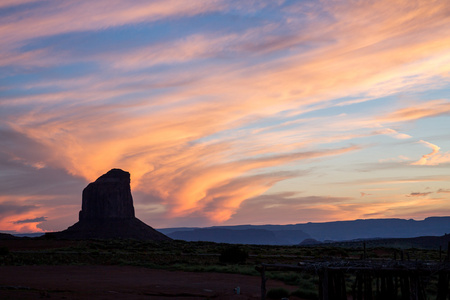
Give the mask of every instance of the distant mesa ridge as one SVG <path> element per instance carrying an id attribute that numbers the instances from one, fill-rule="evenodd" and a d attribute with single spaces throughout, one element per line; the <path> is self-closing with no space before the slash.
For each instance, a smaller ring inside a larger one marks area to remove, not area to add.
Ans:
<path id="1" fill-rule="evenodd" d="M 154 229 L 136 218 L 130 186 L 130 173 L 119 169 L 113 169 L 98 178 L 95 182 L 89 183 L 82 193 L 82 208 L 79 214 L 79 221 L 65 230 L 60 232 L 47 233 L 46 237 L 66 239 L 83 239 L 96 238 L 100 239 L 123 238 L 160 241 L 171 240 L 170 238 Z"/>
<path id="2" fill-rule="evenodd" d="M 398 219 L 372 219 L 318 223 L 307 223 L 284 225 L 252 225 L 220 226 L 205 228 L 190 228 L 188 227 L 159 229 L 159 231 L 174 239 L 178 239 L 188 241 L 204 241 L 234 243 L 259 244 L 282 245 L 308 245 L 325 242 L 340 241 L 347 241 L 361 239 L 413 238 L 423 236 L 433 236 L 438 237 L 450 233 L 450 217 L 430 217 L 421 221 Z M 450 235 L 446 236 L 447 239 Z"/>

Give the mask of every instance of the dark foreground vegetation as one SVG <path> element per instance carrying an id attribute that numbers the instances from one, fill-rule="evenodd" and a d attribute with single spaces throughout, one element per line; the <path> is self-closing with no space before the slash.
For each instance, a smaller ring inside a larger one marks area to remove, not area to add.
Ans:
<path id="1" fill-rule="evenodd" d="M 77 241 L 69 240 L 29 239 L 0 240 L 0 265 L 16 265 L 20 266 L 35 265 L 127 265 L 169 270 L 203 272 L 212 272 L 231 273 L 260 276 L 255 267 L 262 264 L 287 264 L 296 265 L 300 262 L 322 262 L 344 260 L 358 261 L 363 259 L 368 260 L 387 260 L 433 262 L 438 262 L 444 260 L 447 254 L 446 250 L 412 248 L 402 249 L 385 246 L 366 247 L 364 252 L 363 242 L 346 247 L 341 245 L 296 246 L 233 245 L 208 242 L 190 242 L 178 241 L 150 242 L 131 240 L 89 240 Z M 298 287 L 297 291 L 291 292 L 284 290 L 268 290 L 267 297 L 277 299 L 291 295 L 306 299 L 318 299 L 318 291 L 319 277 L 312 272 L 277 271 L 270 271 L 266 273 L 267 278 L 280 280 L 289 285 Z M 349 275 L 345 280 L 350 292 L 354 279 L 353 275 Z M 431 299 L 435 299 L 436 291 L 432 290 L 434 285 L 429 285 L 427 292 Z M 429 278 L 436 281 L 438 278 Z"/>

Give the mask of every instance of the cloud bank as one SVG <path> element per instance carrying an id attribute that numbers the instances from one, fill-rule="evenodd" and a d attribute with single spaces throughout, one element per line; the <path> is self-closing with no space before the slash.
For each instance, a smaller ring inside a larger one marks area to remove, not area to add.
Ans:
<path id="1" fill-rule="evenodd" d="M 382 195 L 394 200 L 389 208 L 375 195 L 360 197 L 353 184 L 360 163 L 388 161 L 393 176 L 400 175 L 407 168 L 441 166 L 449 162 L 450 144 L 438 136 L 443 127 L 430 124 L 449 120 L 450 100 L 444 91 L 450 87 L 450 36 L 449 1 L 324 1 L 320 2 L 226 1 L 82 1 L 46 2 L 25 0 L 19 2 L 5 1 L 0 6 L 0 67 L 3 71 L 0 99 L 0 177 L 7 180 L 0 193 L 5 209 L 13 202 L 20 206 L 5 213 L 9 217 L 0 225 L 11 231 L 19 225 L 36 226 L 35 222 L 13 223 L 18 220 L 32 220 L 45 215 L 48 221 L 36 227 L 24 227 L 20 230 L 58 229 L 67 224 L 62 220 L 79 207 L 81 188 L 113 167 L 122 168 L 132 173 L 132 188 L 139 196 L 135 202 L 146 211 L 143 220 L 157 219 L 160 226 L 170 226 L 175 218 L 186 221 L 186 225 L 204 225 L 251 220 L 262 222 L 251 203 L 260 201 L 267 194 L 276 195 L 287 192 L 308 193 L 299 202 L 309 203 L 308 199 L 343 198 L 345 203 L 317 206 L 311 213 L 318 221 L 341 217 L 394 216 L 408 192 L 400 189 L 394 194 Z M 326 190 L 338 185 L 334 176 L 348 179 L 347 188 L 338 187 L 333 195 Z M 371 168 L 371 181 L 383 178 L 379 168 Z M 417 141 L 433 149 L 430 154 L 423 155 Z M 271 222 L 284 222 L 281 211 L 272 215 Z M 40 185 L 27 186 L 27 181 L 39 180 Z M 272 205 L 285 201 L 274 196 Z M 425 121 L 430 130 L 418 130 Z M 396 153 L 386 158 L 393 147 Z M 436 178 L 444 175 L 434 170 Z M 346 209 L 352 211 L 351 215 L 342 213 Z M 298 222 L 307 214 L 301 213 Z"/>

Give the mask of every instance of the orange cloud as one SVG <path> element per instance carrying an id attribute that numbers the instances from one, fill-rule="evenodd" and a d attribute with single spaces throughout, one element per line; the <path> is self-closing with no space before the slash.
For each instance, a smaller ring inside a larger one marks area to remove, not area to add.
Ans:
<path id="1" fill-rule="evenodd" d="M 409 106 L 409 107 L 397 110 L 391 113 L 384 117 L 379 119 L 380 122 L 397 122 L 412 121 L 417 120 L 422 118 L 433 117 L 446 114 L 450 114 L 450 101 L 443 99 L 435 100 Z"/>
<path id="2" fill-rule="evenodd" d="M 450 161 L 450 153 L 439 153 L 440 147 L 437 146 L 428 142 L 422 140 L 419 142 L 427 146 L 432 149 L 432 152 L 428 154 L 422 156 L 422 158 L 418 161 L 411 164 L 413 165 L 422 165 L 433 166 L 438 165 L 444 163 L 449 163 Z"/>
<path id="3" fill-rule="evenodd" d="M 33 222 L 20 222 L 20 221 L 36 219 L 38 216 L 42 215 L 42 209 L 35 205 L 26 203 L 34 197 L 22 197 L 0 196 L 0 228 L 5 231 L 29 232 L 42 231 L 36 227 L 39 223 L 45 221 Z M 16 201 L 12 201 L 13 198 Z"/>
<path id="4" fill-rule="evenodd" d="M 216 164 L 209 166 L 183 160 L 183 163 L 191 163 L 186 167 L 175 169 L 166 166 L 160 170 L 155 170 L 151 177 L 146 181 L 151 189 L 156 191 L 173 206 L 172 215 L 176 217 L 197 211 L 205 210 L 211 219 L 217 221 L 225 221 L 236 211 L 244 200 L 263 193 L 277 182 L 292 177 L 294 174 L 279 173 L 255 175 L 244 177 L 244 174 L 289 163 L 297 160 L 342 154 L 357 149 L 353 147 L 343 149 L 315 152 L 295 153 L 248 160 L 234 161 L 228 163 Z"/>
<path id="5" fill-rule="evenodd" d="M 362 192 L 360 192 L 361 197 L 369 196 L 373 194 Z"/>
<path id="6" fill-rule="evenodd" d="M 33 127 L 20 127 L 22 121 L 10 125 L 32 139 L 39 140 L 42 145 L 58 154 L 47 164 L 57 166 L 62 165 L 74 175 L 81 175 L 92 181 L 102 172 L 114 166 L 122 167 L 132 173 L 132 188 L 158 194 L 170 208 L 170 213 L 174 216 L 180 216 L 204 210 L 207 216 L 216 221 L 223 221 L 230 217 L 244 200 L 262 193 L 279 181 L 290 177 L 285 175 L 248 177 L 253 181 L 240 178 L 255 171 L 284 165 L 299 160 L 340 154 L 359 149 L 355 147 L 325 151 L 299 152 L 280 154 L 273 154 L 253 159 L 236 160 L 232 158 L 237 150 L 231 141 L 227 143 L 220 142 L 188 144 L 188 142 L 208 135 L 229 122 L 229 117 L 236 107 L 230 106 L 217 109 L 217 105 L 212 108 L 204 103 L 195 108 L 203 113 L 194 113 L 189 118 L 191 108 L 174 106 L 169 113 L 173 117 L 167 120 L 164 115 L 151 118 L 136 118 L 134 114 L 127 117 L 113 113 L 104 115 L 103 119 L 91 120 L 89 114 L 87 119 L 54 118 L 52 114 L 40 114 L 39 119 L 33 120 Z M 129 133 L 119 141 L 111 139 L 121 132 Z M 247 153 L 241 153 L 242 157 L 247 157 Z M 244 181 L 245 185 L 237 184 Z M 115 122 L 109 123 L 112 118 Z M 94 133 L 91 128 L 97 129 Z"/>
<path id="7" fill-rule="evenodd" d="M 420 193 L 418 192 L 412 192 L 414 193 L 410 193 L 410 194 L 406 196 L 409 197 L 422 197 L 427 196 L 433 193 L 431 192 Z"/>

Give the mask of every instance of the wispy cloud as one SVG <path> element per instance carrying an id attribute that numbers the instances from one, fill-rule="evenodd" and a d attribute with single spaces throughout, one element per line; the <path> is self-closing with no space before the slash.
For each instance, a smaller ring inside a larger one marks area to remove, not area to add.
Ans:
<path id="1" fill-rule="evenodd" d="M 445 176 L 439 175 L 434 176 L 428 176 L 400 177 L 396 177 L 377 179 L 363 179 L 355 181 L 355 183 L 369 185 L 377 185 L 384 186 L 388 185 L 407 184 L 423 183 L 434 182 L 445 182 L 450 180 L 450 176 L 444 175 Z M 348 182 L 343 181 L 337 183 L 341 184 L 348 184 Z"/>
<path id="2" fill-rule="evenodd" d="M 251 198 L 244 202 L 239 209 L 227 222 L 227 224 L 244 224 L 248 223 L 257 224 L 264 224 L 271 223 L 275 216 L 279 215 L 283 215 L 284 219 L 282 223 L 287 224 L 298 223 L 298 220 L 302 220 L 302 222 L 313 221 L 321 221 L 321 215 L 325 214 L 330 218 L 334 218 L 339 219 L 339 211 L 338 207 L 353 200 L 347 197 L 319 196 L 300 196 L 291 192 L 283 192 L 285 193 L 263 195 Z M 251 211 L 259 211 L 257 216 Z"/>
<path id="3" fill-rule="evenodd" d="M 29 219 L 19 220 L 12 222 L 15 224 L 33 223 L 39 223 L 47 221 L 47 217 L 35 217 L 37 218 Z"/>
<path id="4" fill-rule="evenodd" d="M 409 105 L 409 107 L 400 109 L 395 111 L 380 119 L 380 121 L 390 122 L 395 121 L 393 122 L 412 121 L 417 120 L 423 118 L 432 117 L 441 115 L 450 114 L 450 101 L 445 99 L 435 100 L 417 104 Z"/>
<path id="5" fill-rule="evenodd" d="M 450 163 L 450 152 L 446 153 L 439 153 L 440 147 L 431 143 L 421 140 L 420 143 L 421 143 L 432 149 L 432 152 L 428 154 L 423 155 L 421 159 L 420 160 L 413 163 L 411 164 L 414 165 L 426 165 L 431 166 L 438 165 L 444 163 Z"/>
<path id="6" fill-rule="evenodd" d="M 25 4 L 30 3 L 37 2 L 40 0 L 5 0 L 0 3 L 0 8 L 3 8 L 16 6 Z"/>
<path id="7" fill-rule="evenodd" d="M 12 213 L 16 213 L 17 214 L 30 211 L 31 210 L 36 209 L 37 207 L 33 205 L 29 205 L 17 204 L 11 201 L 5 201 L 0 203 L 0 216 L 4 216 L 3 217 Z"/>
<path id="8" fill-rule="evenodd" d="M 161 198 L 170 200 L 171 207 L 173 205 L 172 215 L 176 217 L 188 213 L 205 210 L 212 220 L 219 221 L 225 221 L 236 211 L 244 200 L 263 193 L 277 182 L 295 176 L 295 174 L 281 172 L 243 176 L 249 173 L 297 161 L 341 154 L 356 150 L 356 148 L 341 149 L 316 152 L 302 152 L 245 160 L 233 161 L 226 163 L 209 165 L 194 163 L 184 159 L 182 163 L 190 163 L 186 166 L 179 166 L 174 169 L 167 165 L 163 168 L 154 170 L 148 177 L 147 182 L 151 190 L 157 191 Z"/>
<path id="9" fill-rule="evenodd" d="M 374 132 L 377 134 L 385 134 L 393 137 L 399 139 L 408 139 L 412 138 L 410 135 L 402 133 L 400 133 L 397 131 L 393 129 L 387 128 L 384 129 L 379 131 Z"/>
<path id="10" fill-rule="evenodd" d="M 372 194 L 364 192 L 360 192 L 361 197 L 369 196 L 372 195 Z"/>
<path id="11" fill-rule="evenodd" d="M 25 200 L 31 197 L 15 197 L 7 196 L 9 197 L 0 196 L 0 226 L 1 230 L 5 230 L 18 231 L 24 232 L 37 231 L 35 224 L 23 223 L 14 223 L 18 217 L 24 217 L 26 218 L 40 212 L 39 206 L 32 204 L 27 204 Z"/>
<path id="12" fill-rule="evenodd" d="M 6 39 L 5 42 L 16 42 L 40 37 L 80 31 L 101 30 L 109 27 L 113 27 L 144 22 L 152 22 L 167 18 L 183 16 L 191 16 L 207 12 L 220 10 L 224 5 L 219 1 L 192 1 L 188 3 L 184 1 L 177 0 L 163 1 L 135 1 L 132 3 L 125 1 L 116 1 L 97 1 L 94 3 L 90 1 L 67 1 L 63 3 L 40 3 L 38 7 L 31 10 L 19 11 L 3 19 L 0 28 L 0 35 Z"/>
<path id="13" fill-rule="evenodd" d="M 410 194 L 406 196 L 409 197 L 424 197 L 429 195 L 433 193 L 431 192 L 412 192 L 414 193 L 410 193 Z"/>

